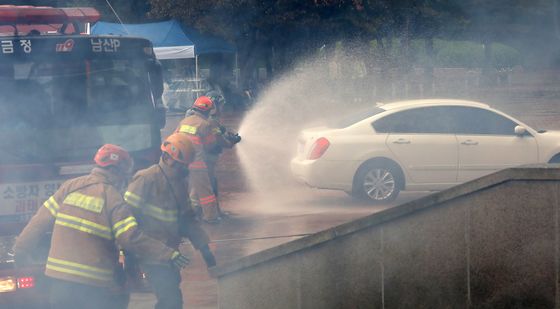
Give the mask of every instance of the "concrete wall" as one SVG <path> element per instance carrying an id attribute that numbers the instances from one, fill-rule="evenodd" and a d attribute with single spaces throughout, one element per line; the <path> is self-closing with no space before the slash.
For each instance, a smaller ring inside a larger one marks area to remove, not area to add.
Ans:
<path id="1" fill-rule="evenodd" d="M 506 170 L 424 198 L 249 256 L 212 270 L 214 276 L 218 277 L 220 308 L 267 308 L 468 308 L 547 308 L 560 307 L 558 283 L 559 273 L 559 219 L 560 167 L 535 166 Z"/>

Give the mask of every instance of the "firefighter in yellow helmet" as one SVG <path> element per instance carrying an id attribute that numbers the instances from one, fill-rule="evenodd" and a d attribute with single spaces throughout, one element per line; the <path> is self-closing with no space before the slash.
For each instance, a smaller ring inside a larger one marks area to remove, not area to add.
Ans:
<path id="1" fill-rule="evenodd" d="M 97 166 L 87 175 L 66 181 L 43 205 L 18 237 L 14 248 L 17 264 L 24 264 L 36 255 L 35 249 L 46 233 L 52 232 L 51 245 L 46 264 L 45 275 L 51 278 L 50 287 L 50 300 L 52 308 L 62 309 L 71 308 L 125 308 L 128 298 L 114 292 L 124 282 L 119 282 L 121 268 L 118 263 L 119 247 L 135 253 L 146 259 L 182 268 L 188 264 L 188 259 L 179 253 L 176 249 L 145 235 L 139 228 L 136 220 L 120 193 L 132 171 L 133 162 L 127 151 L 118 146 L 107 144 L 100 148 L 94 158 Z"/>
<path id="2" fill-rule="evenodd" d="M 213 255 L 208 246 L 209 239 L 207 235 L 197 222 L 187 194 L 187 182 L 189 174 L 188 166 L 194 158 L 194 150 L 191 141 L 183 134 L 176 133 L 169 136 L 161 145 L 162 155 L 159 163 L 145 169 L 138 171 L 129 185 L 124 197 L 127 202 L 134 208 L 134 213 L 139 219 L 139 225 L 149 236 L 164 242 L 171 247 L 177 249 L 183 237 L 187 237 L 195 248 L 200 251 L 208 267 L 214 266 L 216 262 Z M 182 308 L 182 295 L 179 287 L 181 279 L 179 270 L 164 263 L 153 263 L 140 257 L 141 266 L 153 288 L 157 298 L 156 308 Z"/>

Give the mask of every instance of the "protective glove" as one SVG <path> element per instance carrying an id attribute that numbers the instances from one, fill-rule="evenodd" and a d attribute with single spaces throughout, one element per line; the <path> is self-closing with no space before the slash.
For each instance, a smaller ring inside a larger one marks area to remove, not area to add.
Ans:
<path id="1" fill-rule="evenodd" d="M 178 251 L 174 251 L 171 257 L 171 263 L 176 267 L 179 269 L 185 268 L 186 266 L 190 264 L 190 260 L 185 256 Z"/>
<path id="2" fill-rule="evenodd" d="M 234 133 L 228 132 L 227 134 L 227 138 L 231 143 L 236 144 L 240 142 L 241 140 L 241 138 L 238 133 Z"/>
<path id="3" fill-rule="evenodd" d="M 200 251 L 201 254 L 208 268 L 212 267 L 216 265 L 216 261 L 214 256 L 213 254 L 207 245 L 206 246 L 201 248 Z"/>
<path id="4" fill-rule="evenodd" d="M 234 144 L 236 144 L 240 142 L 242 138 L 241 137 L 238 133 L 235 133 L 234 137 L 233 138 Z"/>

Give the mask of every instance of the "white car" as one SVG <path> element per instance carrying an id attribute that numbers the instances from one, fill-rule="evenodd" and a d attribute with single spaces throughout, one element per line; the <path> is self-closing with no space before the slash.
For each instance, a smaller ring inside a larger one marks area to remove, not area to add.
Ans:
<path id="1" fill-rule="evenodd" d="M 560 131 L 537 131 L 510 116 L 491 108 L 486 104 L 471 101 L 438 99 L 427 99 L 380 104 L 328 127 L 313 128 L 302 131 L 298 139 L 298 149 L 296 157 L 291 160 L 291 172 L 300 181 L 317 188 L 343 190 L 354 196 L 381 203 L 394 200 L 401 190 L 420 191 L 438 191 L 505 168 L 532 163 L 560 163 Z"/>

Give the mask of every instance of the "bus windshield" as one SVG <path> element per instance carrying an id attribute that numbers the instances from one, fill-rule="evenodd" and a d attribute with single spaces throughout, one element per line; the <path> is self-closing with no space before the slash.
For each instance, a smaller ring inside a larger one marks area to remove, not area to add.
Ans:
<path id="1" fill-rule="evenodd" d="M 129 147 L 131 151 L 144 149 L 151 146 L 149 125 L 152 120 L 154 107 L 149 85 L 148 72 L 144 59 L 121 59 L 109 58 L 81 59 L 71 58 L 49 59 L 18 58 L 0 63 L 0 163 L 41 163 L 53 161 L 63 161 L 83 159 L 87 152 L 89 157 L 96 148 L 107 142 L 120 143 Z M 148 135 L 138 138 L 138 134 Z"/>

